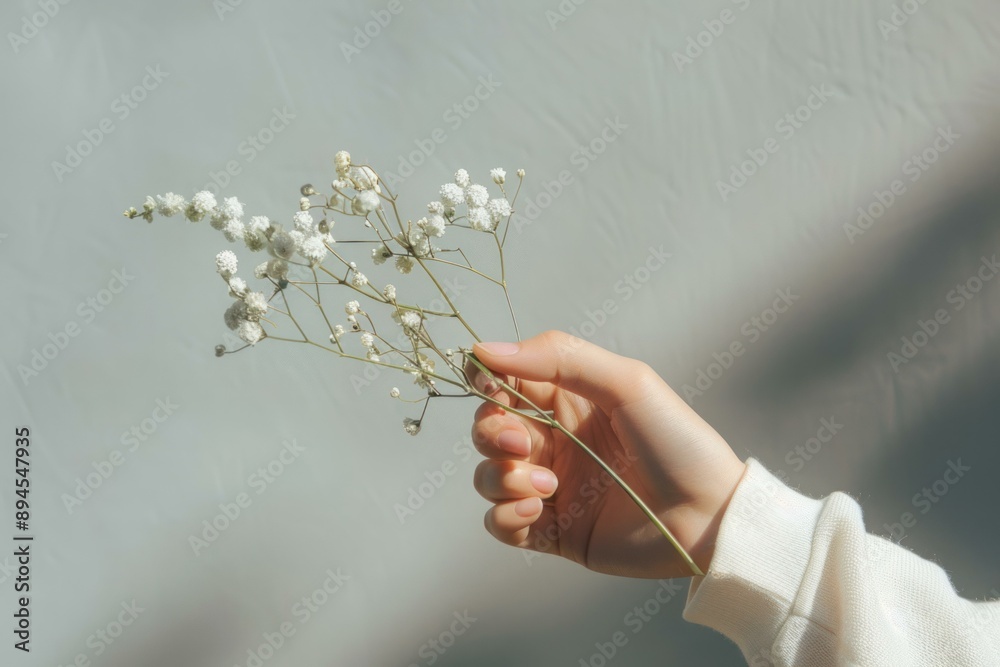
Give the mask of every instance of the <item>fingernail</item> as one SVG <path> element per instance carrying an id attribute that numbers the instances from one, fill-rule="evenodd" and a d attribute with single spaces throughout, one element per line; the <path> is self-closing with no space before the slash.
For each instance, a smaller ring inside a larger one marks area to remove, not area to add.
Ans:
<path id="1" fill-rule="evenodd" d="M 507 429 L 501 432 L 497 438 L 497 444 L 499 448 L 512 454 L 519 456 L 526 456 L 530 454 L 530 441 L 527 435 L 516 430 Z"/>
<path id="2" fill-rule="evenodd" d="M 500 342 L 492 342 L 490 343 L 477 343 L 476 345 L 489 354 L 496 356 L 508 356 L 517 353 L 519 350 L 520 345 L 518 343 Z"/>
<path id="3" fill-rule="evenodd" d="M 498 386 L 494 380 L 490 378 L 480 371 L 475 374 L 474 383 L 479 391 L 487 395 L 490 395 L 495 392 Z"/>
<path id="4" fill-rule="evenodd" d="M 557 486 L 557 481 L 554 475 L 548 471 L 535 470 L 530 473 L 529 478 L 532 485 L 540 492 L 546 494 L 554 492 Z"/>
<path id="5" fill-rule="evenodd" d="M 542 502 L 540 498 L 534 497 L 536 498 L 528 498 L 517 502 L 514 507 L 514 510 L 517 515 L 526 518 L 534 515 L 541 511 L 542 507 Z"/>

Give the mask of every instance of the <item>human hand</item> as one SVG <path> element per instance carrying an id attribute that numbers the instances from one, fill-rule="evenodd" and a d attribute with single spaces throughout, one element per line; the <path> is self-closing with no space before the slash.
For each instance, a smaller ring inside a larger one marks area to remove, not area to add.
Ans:
<path id="1" fill-rule="evenodd" d="M 560 331 L 549 331 L 519 343 L 486 343 L 473 346 L 476 357 L 502 380 L 541 409 L 553 411 L 555 419 L 608 463 L 657 515 L 703 571 L 709 568 L 719 524 L 746 467 L 722 437 L 690 408 L 646 363 L 619 355 Z M 476 412 L 471 434 L 478 450 L 487 458 L 476 468 L 474 484 L 481 495 L 495 504 L 484 517 L 487 530 L 501 542 L 527 549 L 560 555 L 598 572 L 641 578 L 668 578 L 691 575 L 690 568 L 662 533 L 616 483 L 564 433 L 486 400 Z M 532 412 L 526 402 L 502 389 L 470 361 L 465 370 L 480 391 L 510 408 Z"/>

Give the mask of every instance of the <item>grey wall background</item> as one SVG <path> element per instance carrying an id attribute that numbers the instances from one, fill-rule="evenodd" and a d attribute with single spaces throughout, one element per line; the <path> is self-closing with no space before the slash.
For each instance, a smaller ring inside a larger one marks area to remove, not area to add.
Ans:
<path id="1" fill-rule="evenodd" d="M 26 657 L 4 642 L 4 665 L 70 665 L 81 653 L 95 665 L 242 665 L 286 621 L 296 630 L 265 665 L 431 665 L 425 646 L 465 610 L 478 620 L 435 663 L 439 665 L 579 665 L 655 592 L 656 582 L 615 579 L 546 557 L 531 561 L 492 540 L 480 526 L 487 505 L 471 487 L 478 456 L 464 445 L 475 403 L 436 404 L 420 438 L 410 439 L 399 426 L 407 411 L 384 393 L 400 380 L 385 374 L 357 392 L 350 376 L 363 369 L 317 353 L 274 344 L 220 360 L 213 357 L 227 303 L 211 259 L 226 245 L 214 230 L 173 220 L 150 225 L 121 218 L 122 209 L 169 189 L 189 196 L 234 160 L 240 171 L 223 193 L 241 197 L 250 211 L 284 219 L 294 211 L 301 183 L 328 184 L 340 147 L 390 172 L 438 127 L 447 137 L 397 190 L 416 212 L 460 166 L 484 181 L 491 166 L 529 171 L 521 202 L 546 203 L 510 242 L 512 292 L 524 333 L 581 327 L 608 298 L 619 308 L 589 339 L 650 363 L 679 391 L 737 340 L 748 349 L 693 403 L 743 456 L 755 456 L 809 495 L 848 491 L 863 504 L 870 530 L 884 534 L 907 511 L 916 517 L 901 544 L 945 566 L 963 596 L 983 598 L 1000 589 L 997 508 L 1000 280 L 987 281 L 972 299 L 947 297 L 1000 251 L 1000 12 L 991 0 L 936 2 L 679 2 L 403 3 L 385 26 L 371 23 L 387 2 L 80 3 L 4 3 L 4 218 L 0 225 L 4 434 L 12 448 L 15 425 L 32 428 L 33 651 Z M 683 622 L 679 595 L 614 657 L 614 665 L 743 664 L 738 651 L 719 635 Z M 498 301 L 471 286 L 456 299 L 492 339 L 512 337 Z M 212 545 L 195 555 L 188 538 L 243 491 L 253 502 Z M 449 460 L 458 471 L 404 524 L 393 507 Z M 950 319 L 897 373 L 887 357 L 942 307 Z M 924 514 L 913 499 L 957 459 L 972 469 Z M 248 480 L 293 438 L 305 451 L 258 495 Z M 125 460 L 83 503 L 68 509 L 64 498 L 117 449 Z M 777 149 L 741 187 L 723 197 L 718 184 L 771 137 Z M 673 257 L 627 300 L 614 286 L 644 263 L 652 245 Z M 788 457 L 832 417 L 844 428 L 801 468 Z M 351 578 L 304 622 L 298 603 L 338 570 Z M 748 328 L 785 288 L 800 299 L 755 341 Z M 132 452 L 121 435 L 152 416 L 159 400 L 178 407 Z M 898 179 L 901 195 L 861 235 L 845 230 Z M 20 371 L 72 322 L 80 331 L 33 376 Z M 627 128 L 591 162 L 576 152 L 599 136 L 608 118 Z M 241 143 L 270 124 L 277 109 L 288 122 L 252 159 Z M 96 637 L 133 600 L 143 611 L 110 645 Z M 458 123 L 447 111 L 474 94 L 481 76 L 500 83 Z M 0 503 L 6 533 L 13 533 L 12 455 L 7 454 Z M 798 127 L 778 123 L 808 101 L 813 86 L 830 92 Z M 149 67 L 164 74 L 131 109 L 119 99 L 143 84 Z M 97 313 L 86 300 L 103 298 L 116 270 L 132 277 Z M 15 605 L 9 555 L 1 575 L 5 615 Z M 342 47 L 367 26 L 374 37 L 348 59 Z M 572 182 L 551 201 L 540 196 L 564 169 Z M 67 150 L 101 140 L 67 173 Z M 705 46 L 679 67 L 676 57 L 700 36 Z M 935 155 L 935 138 L 948 127 L 958 137 Z M 924 171 L 907 162 L 925 151 L 936 160 Z"/>

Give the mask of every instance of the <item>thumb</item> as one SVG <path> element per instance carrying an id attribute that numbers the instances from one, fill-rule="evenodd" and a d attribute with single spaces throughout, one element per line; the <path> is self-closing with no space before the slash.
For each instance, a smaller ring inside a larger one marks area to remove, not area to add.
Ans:
<path id="1" fill-rule="evenodd" d="M 615 407 L 644 396 L 649 386 L 640 381 L 640 373 L 649 367 L 640 361 L 618 355 L 577 337 L 553 329 L 518 343 L 476 343 L 472 349 L 479 360 L 491 370 L 525 380 L 550 383 L 592 401 L 610 413 Z"/>

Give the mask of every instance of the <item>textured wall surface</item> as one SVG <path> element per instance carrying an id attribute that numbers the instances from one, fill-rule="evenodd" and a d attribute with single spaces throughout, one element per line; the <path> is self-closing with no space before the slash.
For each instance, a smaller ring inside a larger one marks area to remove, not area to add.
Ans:
<path id="1" fill-rule="evenodd" d="M 903 545 L 943 565 L 964 597 L 984 597 L 1000 588 L 997 469 L 1000 462 L 1000 281 L 989 266 L 1000 251 L 1000 13 L 996 0 L 559 2 L 461 3 L 210 0 L 160 3 L 15 1 L 0 8 L 6 43 L 0 59 L 5 94 L 0 262 L 5 322 L 0 331 L 4 447 L 0 505 L 4 554 L 12 554 L 14 427 L 31 428 L 32 652 L 23 656 L 6 633 L 3 664 L 136 666 L 253 665 L 262 645 L 266 665 L 600 665 L 594 643 L 627 632 L 613 665 L 742 665 L 729 640 L 680 619 L 686 587 L 637 630 L 625 617 L 654 594 L 658 582 L 615 579 L 546 557 L 530 560 L 493 540 L 481 527 L 487 504 L 471 487 L 478 455 L 466 442 L 475 402 L 435 403 L 419 438 L 400 429 L 409 408 L 385 395 L 400 380 L 385 373 L 367 384 L 358 365 L 294 345 L 270 344 L 216 360 L 228 298 L 214 273 L 213 256 L 228 244 L 215 231 L 178 220 L 126 221 L 120 211 L 155 193 L 215 187 L 282 221 L 296 209 L 299 185 L 330 183 L 333 153 L 341 148 L 398 177 L 395 188 L 416 214 L 459 166 L 483 181 L 492 166 L 528 170 L 519 208 L 525 221 L 509 240 L 511 294 L 526 336 L 551 328 L 576 331 L 617 352 L 648 361 L 724 435 L 740 455 L 756 457 L 814 497 L 843 489 L 862 502 L 870 530 L 887 535 L 907 512 L 916 521 L 894 532 Z M 466 280 L 455 299 L 488 340 L 513 337 L 498 294 Z M 251 501 L 218 537 L 199 550 L 189 541 L 242 493 Z M 448 465 L 455 469 L 412 516 L 398 516 L 412 491 Z M 9 620 L 15 604 L 13 556 L 0 557 L 0 606 Z M 958 459 L 971 470 L 931 502 L 921 495 Z M 842 424 L 834 439 L 801 455 L 823 419 Z M 279 476 L 258 476 L 294 440 Z M 636 272 L 660 248 L 671 257 L 652 273 Z M 283 626 L 294 631 L 271 656 L 265 644 Z M 782 293 L 793 305 L 774 319 L 768 310 Z M 746 349 L 730 363 L 724 352 L 736 341 Z"/>

